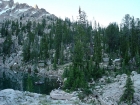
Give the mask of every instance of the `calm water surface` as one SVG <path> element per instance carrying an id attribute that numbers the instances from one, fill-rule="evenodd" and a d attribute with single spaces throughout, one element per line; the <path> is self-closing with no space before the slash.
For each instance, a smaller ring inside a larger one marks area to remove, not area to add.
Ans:
<path id="1" fill-rule="evenodd" d="M 39 77 L 36 75 L 31 75 L 27 73 L 20 72 L 16 72 L 12 70 L 1 68 L 0 69 L 0 90 L 5 89 L 11 89 L 23 91 L 28 91 L 38 93 L 44 94 L 48 94 L 52 91 L 50 90 L 57 89 L 59 86 L 59 84 L 57 84 L 56 79 L 51 79 L 44 77 Z"/>

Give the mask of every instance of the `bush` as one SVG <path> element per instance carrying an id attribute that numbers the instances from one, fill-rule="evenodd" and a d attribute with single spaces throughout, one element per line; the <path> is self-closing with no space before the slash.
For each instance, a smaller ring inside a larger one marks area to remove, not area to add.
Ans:
<path id="1" fill-rule="evenodd" d="M 107 78 L 106 82 L 109 83 L 111 83 L 112 82 L 110 78 Z"/>
<path id="2" fill-rule="evenodd" d="M 64 70 L 62 77 L 65 78 L 67 78 L 69 73 L 68 67 L 67 66 Z"/>
<path id="3" fill-rule="evenodd" d="M 36 73 L 38 73 L 38 69 L 37 68 L 33 71 Z"/>
<path id="4" fill-rule="evenodd" d="M 83 92 L 84 94 L 88 96 L 89 95 L 92 93 L 91 90 L 90 90 L 87 88 L 85 88 Z"/>
<path id="5" fill-rule="evenodd" d="M 85 98 L 85 94 L 81 93 L 79 93 L 78 96 L 80 100 L 83 100 Z"/>

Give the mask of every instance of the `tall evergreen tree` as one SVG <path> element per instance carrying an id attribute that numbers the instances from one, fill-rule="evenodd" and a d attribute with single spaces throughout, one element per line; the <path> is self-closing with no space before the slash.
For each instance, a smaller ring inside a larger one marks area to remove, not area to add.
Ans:
<path id="1" fill-rule="evenodd" d="M 119 44 L 119 28 L 117 24 L 116 23 L 113 23 L 109 24 L 109 25 L 106 29 L 106 39 L 109 51 L 109 53 L 112 52 L 116 52 L 114 51 L 118 50 Z"/>
<path id="2" fill-rule="evenodd" d="M 43 36 L 40 43 L 40 56 L 42 60 L 46 60 L 48 57 L 48 45 L 46 35 L 43 35 Z"/>
<path id="3" fill-rule="evenodd" d="M 129 105 L 131 105 L 134 97 L 134 93 L 135 91 L 134 90 L 133 83 L 130 76 L 127 77 L 129 78 L 127 78 L 124 92 L 120 99 L 121 103 L 123 101 L 127 103 Z"/>
<path id="4" fill-rule="evenodd" d="M 13 42 L 12 41 L 11 35 L 9 33 L 7 37 L 6 38 L 6 39 L 3 44 L 3 52 L 5 55 L 9 55 L 11 50 L 11 46 Z"/>
<path id="5" fill-rule="evenodd" d="M 138 38 L 136 34 L 135 23 L 134 16 L 131 20 L 130 25 L 131 27 L 130 32 L 131 30 L 131 35 L 130 39 L 132 40 L 130 40 L 131 44 L 130 47 L 131 57 L 134 57 L 136 55 L 137 47 L 138 49 L 137 45 L 138 41 L 137 40 Z"/>
<path id="6" fill-rule="evenodd" d="M 54 44 L 55 42 L 55 58 L 57 65 L 58 63 L 58 61 L 60 58 L 61 45 L 62 39 L 62 20 L 58 19 L 56 23 L 56 28 L 54 42 L 55 40 Z"/>
<path id="7" fill-rule="evenodd" d="M 30 60 L 30 48 L 29 39 L 27 39 L 24 41 L 23 50 L 23 59 L 26 63 L 27 62 Z"/>

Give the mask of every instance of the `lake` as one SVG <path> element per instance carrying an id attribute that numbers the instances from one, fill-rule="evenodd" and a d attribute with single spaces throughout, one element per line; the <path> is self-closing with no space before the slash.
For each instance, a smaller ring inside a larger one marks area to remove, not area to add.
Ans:
<path id="1" fill-rule="evenodd" d="M 44 94 L 48 94 L 52 91 L 50 90 L 56 89 L 60 86 L 59 85 L 56 81 L 58 80 L 55 79 L 51 79 L 41 76 L 43 77 L 39 77 L 36 75 L 31 75 L 27 73 L 24 73 L 20 71 L 19 72 L 15 72 L 15 71 L 3 68 L 0 68 L 0 90 L 7 89 L 11 89 L 23 91 L 28 91 L 36 93 Z"/>

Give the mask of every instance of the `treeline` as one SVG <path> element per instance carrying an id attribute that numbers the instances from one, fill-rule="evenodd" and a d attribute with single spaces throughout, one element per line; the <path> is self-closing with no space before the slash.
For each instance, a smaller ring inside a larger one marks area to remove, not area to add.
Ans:
<path id="1" fill-rule="evenodd" d="M 123 21 L 120 27 L 115 23 L 113 23 L 109 24 L 109 25 L 106 29 L 106 34 L 105 32 L 106 40 L 106 44 L 108 45 L 107 52 L 114 52 L 120 55 L 124 60 L 125 65 L 128 65 L 130 60 L 134 58 L 137 64 L 138 67 L 138 61 L 137 61 L 139 57 L 138 57 L 140 53 L 140 46 L 139 48 L 140 42 L 140 20 L 137 18 L 136 20 L 134 17 L 130 17 L 130 16 L 128 13 L 123 19 Z"/>
<path id="2" fill-rule="evenodd" d="M 65 22 L 60 19 L 54 20 L 50 20 L 42 19 L 42 22 L 38 22 L 27 21 L 24 25 L 22 22 L 16 21 L 17 22 L 8 20 L 1 24 L 1 37 L 6 39 L 3 44 L 2 49 L 3 57 L 10 56 L 11 53 L 17 53 L 18 50 L 21 46 L 22 48 L 23 56 L 23 60 L 24 62 L 28 62 L 32 61 L 34 63 L 39 61 L 40 60 L 44 60 L 45 62 L 49 59 L 56 63 L 55 65 L 59 64 L 57 63 L 63 64 L 64 59 L 63 56 L 64 49 L 66 49 L 67 45 L 69 45 L 72 41 L 72 32 L 70 29 L 70 21 L 67 19 Z M 13 37 L 14 39 L 14 40 L 12 39 Z M 60 59 L 61 57 L 61 61 Z"/>
<path id="3" fill-rule="evenodd" d="M 106 53 L 108 54 L 110 59 L 114 59 L 119 58 L 121 59 L 121 66 L 122 66 L 121 70 L 118 71 L 121 73 L 130 73 L 130 71 L 135 70 L 139 71 L 140 67 L 139 62 L 140 64 L 140 52 L 139 48 L 140 42 L 140 20 L 138 19 L 134 19 L 134 17 L 130 17 L 130 15 L 126 14 L 120 27 L 117 23 L 111 23 L 105 28 L 100 27 L 100 25 L 95 22 L 94 27 L 93 27 L 87 23 L 88 24 L 82 24 L 84 23 L 77 24 L 76 28 L 75 29 L 77 34 L 75 35 L 74 50 L 72 58 L 73 58 L 73 65 L 66 69 L 64 73 L 64 78 L 67 77 L 67 80 L 65 81 L 64 88 L 68 89 L 73 90 L 80 88 L 87 90 L 88 89 L 88 85 L 87 83 L 91 81 L 91 78 L 97 79 L 105 75 L 105 71 L 99 67 L 99 63 L 101 63 L 102 62 L 103 54 Z M 79 14 L 80 18 L 81 14 Z M 84 14 L 83 17 L 85 16 Z"/>

